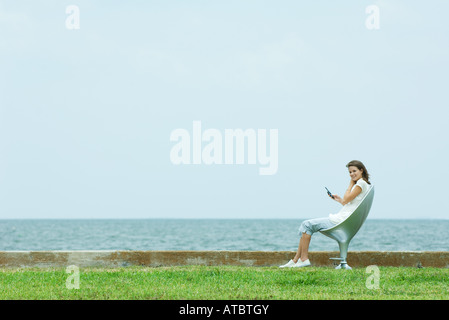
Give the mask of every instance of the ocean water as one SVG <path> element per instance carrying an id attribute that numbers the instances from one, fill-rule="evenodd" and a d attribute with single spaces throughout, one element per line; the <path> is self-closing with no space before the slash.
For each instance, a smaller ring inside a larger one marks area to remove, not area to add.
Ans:
<path id="1" fill-rule="evenodd" d="M 0 251 L 28 250 L 32 251 L 53 250 L 207 250 L 296 251 L 299 242 L 298 227 L 303 220 L 271 219 L 171 219 L 114 220 L 0 220 Z M 383 251 L 449 251 L 449 220 L 372 220 L 368 219 L 350 243 L 349 250 L 356 251 L 376 250 Z M 309 251 L 338 251 L 337 242 L 318 233 L 313 235 Z"/>

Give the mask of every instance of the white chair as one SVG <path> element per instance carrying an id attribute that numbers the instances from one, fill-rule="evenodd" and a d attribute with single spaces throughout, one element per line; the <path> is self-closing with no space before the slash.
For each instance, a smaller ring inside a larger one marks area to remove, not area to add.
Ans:
<path id="1" fill-rule="evenodd" d="M 336 225 L 328 229 L 319 231 L 326 236 L 337 241 L 340 249 L 340 258 L 329 258 L 335 260 L 340 260 L 340 264 L 335 269 L 352 269 L 347 263 L 346 259 L 349 243 L 364 223 L 368 215 L 372 205 L 374 194 L 374 188 L 372 185 L 369 190 L 353 213 L 343 221 Z"/>

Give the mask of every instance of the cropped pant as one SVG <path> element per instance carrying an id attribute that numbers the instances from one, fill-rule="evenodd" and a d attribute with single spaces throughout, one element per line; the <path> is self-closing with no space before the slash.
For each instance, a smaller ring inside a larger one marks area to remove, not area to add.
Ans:
<path id="1" fill-rule="evenodd" d="M 299 234 L 301 237 L 303 233 L 306 233 L 310 235 L 321 230 L 327 229 L 332 227 L 336 225 L 332 222 L 331 222 L 329 218 L 314 218 L 316 219 L 311 219 L 303 221 L 300 226 L 299 229 Z"/>

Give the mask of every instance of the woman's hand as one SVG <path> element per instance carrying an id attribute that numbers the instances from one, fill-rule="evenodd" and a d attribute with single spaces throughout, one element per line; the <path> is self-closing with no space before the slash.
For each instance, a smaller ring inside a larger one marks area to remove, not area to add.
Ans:
<path id="1" fill-rule="evenodd" d="M 339 196 L 335 194 L 331 195 L 335 198 L 332 199 L 338 202 L 341 203 L 342 203 L 342 198 Z"/>
<path id="2" fill-rule="evenodd" d="M 349 185 L 349 187 L 347 188 L 351 189 L 352 189 L 352 188 L 356 183 L 357 182 L 351 179 Z"/>

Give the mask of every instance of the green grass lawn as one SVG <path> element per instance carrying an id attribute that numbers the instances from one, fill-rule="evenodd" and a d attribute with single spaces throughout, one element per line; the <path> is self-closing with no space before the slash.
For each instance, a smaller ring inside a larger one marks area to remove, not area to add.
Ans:
<path id="1" fill-rule="evenodd" d="M 365 268 L 355 268 L 351 270 L 335 270 L 331 268 L 317 267 L 282 269 L 274 267 L 206 266 L 185 266 L 181 267 L 128 267 L 108 269 L 94 268 L 79 268 L 79 289 L 68 289 L 67 284 L 76 284 L 72 273 L 66 273 L 66 269 L 0 269 L 0 299 L 161 299 L 165 300 L 180 299 L 234 300 L 245 299 L 288 300 L 293 299 L 438 299 L 449 299 L 449 269 L 433 268 L 379 267 L 378 288 L 375 288 L 374 273 L 367 273 Z"/>

